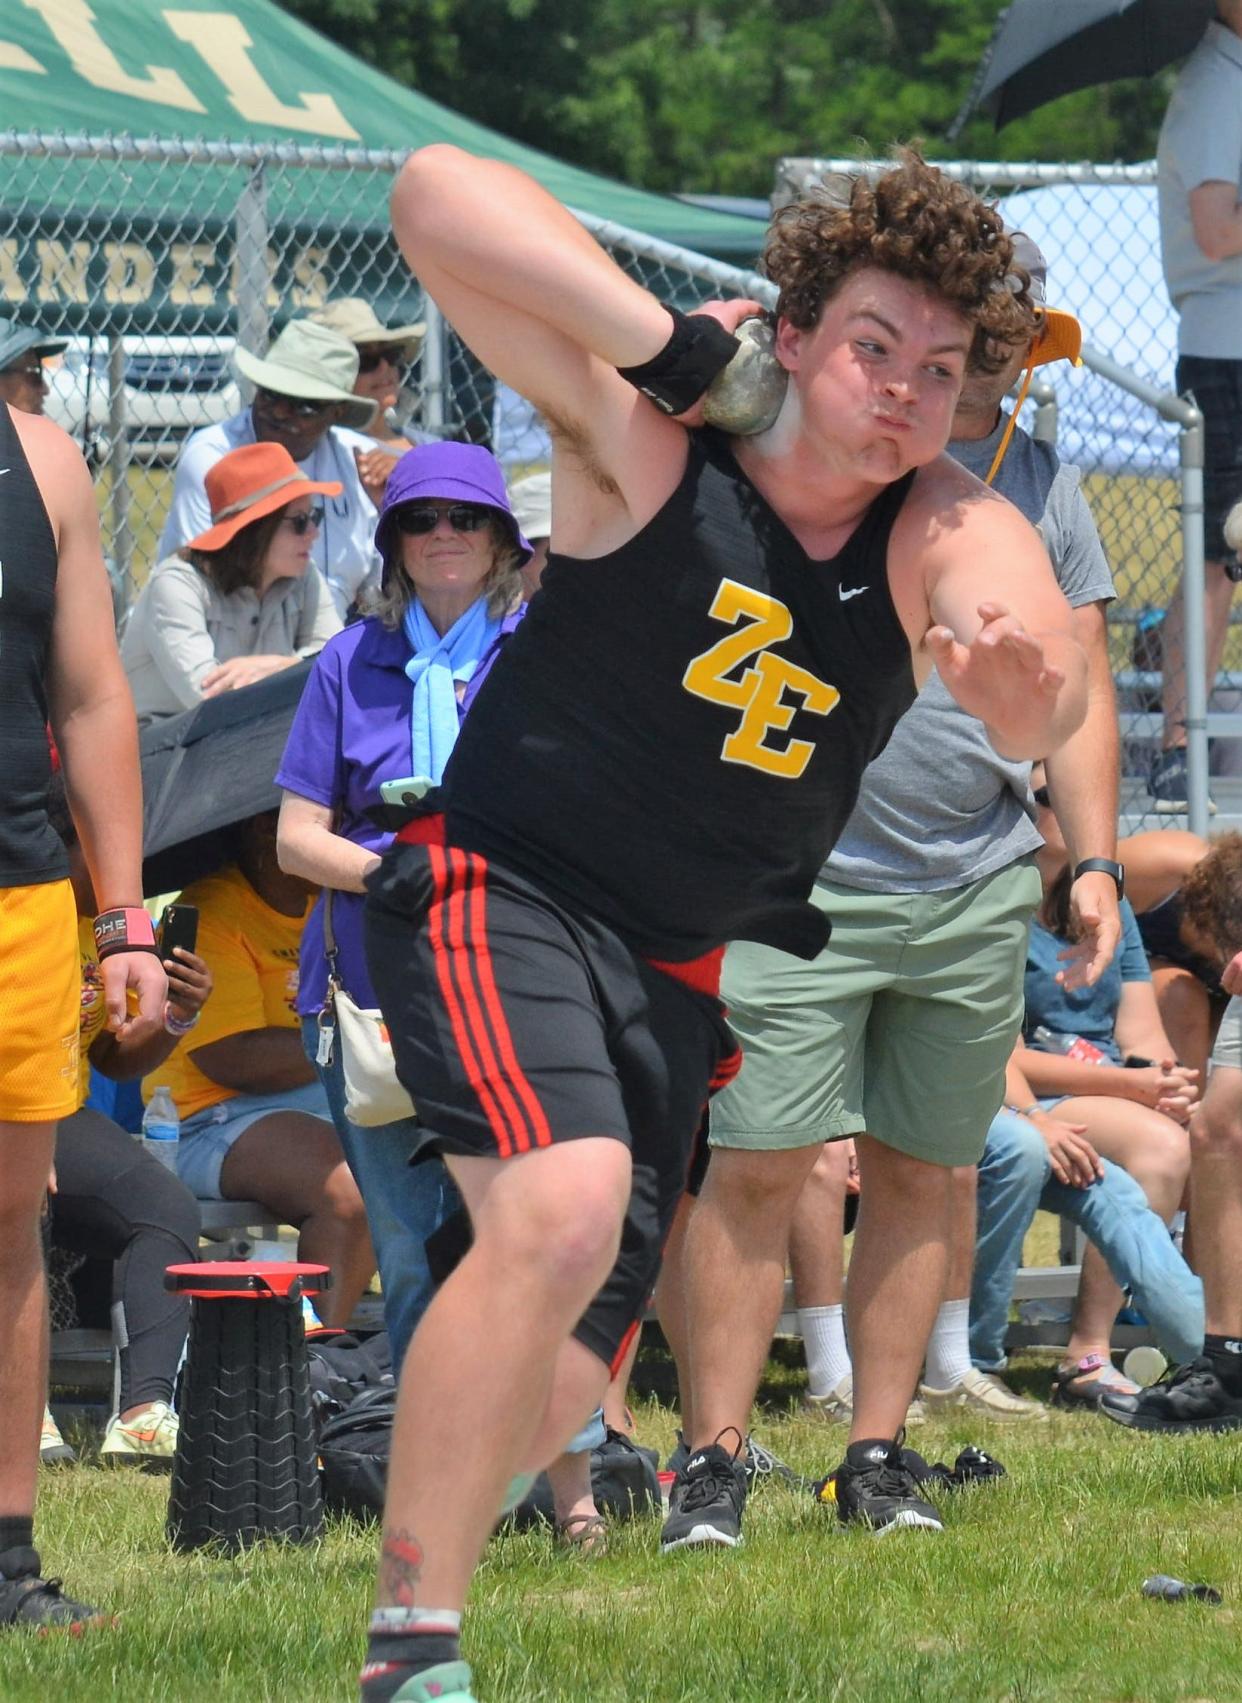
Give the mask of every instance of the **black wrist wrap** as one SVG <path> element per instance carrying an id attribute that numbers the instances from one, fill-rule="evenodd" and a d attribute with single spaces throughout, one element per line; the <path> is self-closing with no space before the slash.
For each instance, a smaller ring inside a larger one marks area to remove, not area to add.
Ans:
<path id="1" fill-rule="evenodd" d="M 714 319 L 704 315 L 687 316 L 674 308 L 667 308 L 673 319 L 673 331 L 667 343 L 654 357 L 640 365 L 617 369 L 621 377 L 645 395 L 662 411 L 670 415 L 682 414 L 697 402 L 740 347 L 739 341 Z"/>

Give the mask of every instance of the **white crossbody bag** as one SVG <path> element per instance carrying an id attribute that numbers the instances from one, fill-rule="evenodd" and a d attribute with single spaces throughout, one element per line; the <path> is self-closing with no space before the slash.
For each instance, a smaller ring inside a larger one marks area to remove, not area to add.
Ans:
<path id="1" fill-rule="evenodd" d="M 319 1036 L 317 1059 L 322 1066 L 330 1063 L 334 1044 L 340 1047 L 345 1089 L 345 1113 L 350 1122 L 365 1128 L 376 1127 L 414 1115 L 414 1104 L 397 1077 L 393 1052 L 381 1011 L 358 1006 L 340 979 L 337 944 L 332 925 L 333 891 L 325 889 L 323 926 L 328 975 L 326 1001 L 318 1016 Z"/>

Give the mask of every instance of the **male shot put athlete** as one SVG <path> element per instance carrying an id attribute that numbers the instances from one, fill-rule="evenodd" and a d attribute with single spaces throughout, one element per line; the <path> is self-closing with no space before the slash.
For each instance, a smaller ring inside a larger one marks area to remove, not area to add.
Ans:
<path id="1" fill-rule="evenodd" d="M 68 793 L 102 911 L 95 928 L 111 1026 L 120 1031 L 128 1023 L 126 986 L 138 991 L 141 1016 L 159 1022 L 166 984 L 148 917 L 141 909 L 141 809 L 135 714 L 114 641 L 111 593 L 100 550 L 94 495 L 84 461 L 69 437 L 50 421 L 0 405 L 0 918 L 0 1625 L 82 1625 L 96 1614 L 43 1577 L 31 1530 L 47 1367 L 47 1313 L 39 1223 L 53 1158 L 56 1123 L 77 1109 L 80 966 L 76 915 L 63 845 L 46 817 L 49 720 L 64 764 Z"/>
<path id="2" fill-rule="evenodd" d="M 745 441 L 679 424 L 736 348 L 715 319 L 673 315 L 614 265 L 566 211 L 517 170 L 437 146 L 412 156 L 393 195 L 395 231 L 412 268 L 479 359 L 533 402 L 554 426 L 554 545 L 542 590 L 474 702 L 421 843 L 397 846 L 371 882 L 367 946 L 399 1065 L 432 1146 L 444 1154 L 470 1208 L 475 1243 L 426 1313 L 408 1356 L 394 1441 L 376 1613 L 362 1682 L 365 1699 L 469 1699 L 470 1676 L 456 1649 L 460 1612 L 476 1560 L 514 1479 L 551 1460 L 598 1399 L 651 1288 L 706 1094 L 737 1066 L 715 987 L 723 942 L 744 936 L 810 956 L 827 934 L 806 896 L 874 757 L 932 665 L 1005 753 L 1020 758 L 1055 748 L 1084 714 L 1085 664 L 1038 538 L 1016 512 L 942 454 L 963 376 L 990 336 L 1009 341 L 1030 321 L 1026 290 L 1007 287 L 1013 251 L 994 212 L 912 156 L 840 207 L 814 196 L 776 216 L 765 260 L 781 291 L 776 349 L 790 380 L 777 423 Z M 1005 606 L 989 600 L 996 559 L 1009 563 Z"/>

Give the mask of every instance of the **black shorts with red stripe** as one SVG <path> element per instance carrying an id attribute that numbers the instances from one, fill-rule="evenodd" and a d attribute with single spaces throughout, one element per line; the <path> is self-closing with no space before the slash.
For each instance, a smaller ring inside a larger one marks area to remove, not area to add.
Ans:
<path id="1" fill-rule="evenodd" d="M 511 1159 L 553 1144 L 594 1136 L 620 1140 L 632 1154 L 632 1189 L 617 1264 L 574 1333 L 590 1350 L 612 1365 L 649 1299 L 676 1204 L 684 1191 L 704 1104 L 737 1068 L 738 1053 L 719 1001 L 641 958 L 598 921 L 565 911 L 539 889 L 481 856 L 451 846 L 398 844 L 368 882 L 365 948 L 402 1081 L 414 1099 L 424 1136 L 418 1151 Z"/>

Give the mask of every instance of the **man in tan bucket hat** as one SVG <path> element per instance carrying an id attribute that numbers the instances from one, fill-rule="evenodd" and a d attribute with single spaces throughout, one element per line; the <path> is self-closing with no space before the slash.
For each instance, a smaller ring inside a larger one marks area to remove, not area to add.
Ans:
<path id="1" fill-rule="evenodd" d="M 327 501 L 313 560 L 329 584 L 340 615 L 344 615 L 380 562 L 372 544 L 377 511 L 364 485 L 357 458 L 375 446 L 365 432 L 377 414 L 375 401 L 353 393 L 359 365 L 356 346 L 338 332 L 304 318 L 289 321 L 263 357 L 238 347 L 234 359 L 239 377 L 255 386 L 253 403 L 235 416 L 194 433 L 184 445 L 178 463 L 172 502 L 159 543 L 157 559 L 163 560 L 210 525 L 211 515 L 203 481 L 209 469 L 228 451 L 256 442 L 279 443 L 312 481 L 339 482 L 342 494 Z"/>
<path id="2" fill-rule="evenodd" d="M 328 302 L 309 316 L 311 321 L 349 339 L 358 354 L 358 372 L 353 387 L 356 396 L 374 401 L 377 411 L 367 431 L 374 444 L 359 457 L 360 473 L 368 494 L 378 506 L 396 460 L 415 442 L 434 441 L 398 423 L 396 414 L 406 371 L 417 356 L 427 330 L 425 321 L 386 327 L 369 302 L 360 297 L 343 297 Z"/>

